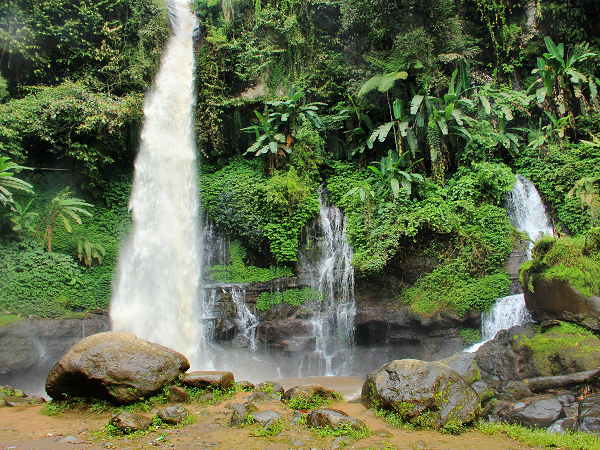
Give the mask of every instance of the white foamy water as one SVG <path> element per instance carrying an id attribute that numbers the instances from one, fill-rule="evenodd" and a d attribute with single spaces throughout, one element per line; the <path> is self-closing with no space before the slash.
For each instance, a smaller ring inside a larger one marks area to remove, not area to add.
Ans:
<path id="1" fill-rule="evenodd" d="M 111 303 L 110 314 L 113 330 L 132 332 L 139 337 L 176 349 L 187 356 L 193 367 L 206 366 L 205 358 L 207 344 L 202 322 L 197 319 L 204 316 L 203 307 L 197 300 L 200 275 L 200 255 L 198 221 L 197 166 L 192 124 L 194 58 L 192 37 L 196 22 L 185 1 L 178 0 L 169 5 L 174 33 L 164 55 L 154 88 L 148 95 L 144 107 L 145 119 L 141 137 L 141 147 L 135 163 L 135 178 L 130 204 L 133 216 L 134 230 L 120 257 L 118 278 Z"/>
<path id="2" fill-rule="evenodd" d="M 506 208 L 507 213 L 511 219 L 513 225 L 518 231 L 525 232 L 531 240 L 528 251 L 528 257 L 531 258 L 531 249 L 535 241 L 545 235 L 553 235 L 553 230 L 538 192 L 533 183 L 517 173 L 517 180 L 513 189 L 506 196 L 507 201 Z M 526 307 L 523 293 L 497 299 L 490 311 L 482 314 L 482 341 L 465 350 L 467 352 L 475 352 L 486 342 L 494 338 L 499 331 L 527 323 L 531 320 L 531 316 Z"/>

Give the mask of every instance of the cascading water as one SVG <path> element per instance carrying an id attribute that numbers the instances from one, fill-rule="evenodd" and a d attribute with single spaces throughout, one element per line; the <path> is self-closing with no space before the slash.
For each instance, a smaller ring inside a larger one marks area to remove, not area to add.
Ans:
<path id="1" fill-rule="evenodd" d="M 545 235 L 553 235 L 553 231 L 549 221 L 543 204 L 537 190 L 531 181 L 520 175 L 516 175 L 517 180 L 513 189 L 507 195 L 506 211 L 516 229 L 527 234 L 531 240 L 528 250 L 528 257 L 531 257 L 531 250 L 534 241 Z M 482 315 L 482 341 L 464 351 L 475 352 L 487 341 L 493 339 L 499 331 L 531 321 L 531 317 L 526 307 L 523 294 L 518 294 L 498 299 L 490 311 Z"/>
<path id="2" fill-rule="evenodd" d="M 348 361 L 351 356 L 351 346 L 354 336 L 354 321 L 356 310 L 354 299 L 354 272 L 351 264 L 353 252 L 346 239 L 345 232 L 345 218 L 340 209 L 333 205 L 328 205 L 325 191 L 321 190 L 319 198 L 320 210 L 318 228 L 321 233 L 320 247 L 321 251 L 319 262 L 312 271 L 311 278 L 311 287 L 323 293 L 323 301 L 313 306 L 314 314 L 311 323 L 316 342 L 315 353 L 318 357 L 318 369 L 316 375 L 323 375 L 328 376 L 349 374 Z"/>
<path id="3" fill-rule="evenodd" d="M 193 366 L 205 361 L 207 343 L 202 321 L 198 322 L 198 318 L 207 315 L 197 300 L 200 275 L 200 255 L 198 222 L 197 167 L 192 124 L 194 58 L 193 53 L 193 31 L 197 23 L 185 0 L 175 0 L 169 7 L 174 34 L 165 52 L 153 91 L 148 96 L 144 107 L 145 119 L 141 137 L 141 147 L 135 163 L 135 178 L 130 204 L 133 216 L 134 230 L 120 257 L 118 278 L 111 303 L 110 314 L 113 329 L 131 332 L 142 338 L 176 349 L 186 355 Z"/>

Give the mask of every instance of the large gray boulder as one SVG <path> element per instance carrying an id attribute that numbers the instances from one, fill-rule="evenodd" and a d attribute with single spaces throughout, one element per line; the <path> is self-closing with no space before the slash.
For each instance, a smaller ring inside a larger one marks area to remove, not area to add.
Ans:
<path id="1" fill-rule="evenodd" d="M 116 404 L 132 403 L 156 394 L 166 385 L 170 384 L 189 368 L 189 362 L 185 356 L 169 348 L 140 339 L 130 333 L 118 332 L 106 332 L 96 334 L 83 339 L 69 350 L 67 354 L 56 364 L 47 377 L 46 391 L 53 399 L 59 399 L 66 395 L 72 397 L 89 397 L 106 399 Z"/>
<path id="2" fill-rule="evenodd" d="M 551 398 L 547 399 L 541 399 L 532 401 L 521 408 L 516 409 L 511 411 L 502 417 L 502 420 L 512 424 L 518 424 L 529 427 L 538 428 L 547 428 L 559 419 L 565 417 L 565 413 L 561 404 L 556 398 Z"/>
<path id="3" fill-rule="evenodd" d="M 476 418 L 480 411 L 480 403 L 478 395 L 464 379 L 455 371 L 446 365 L 436 362 L 427 362 L 410 359 L 393 361 L 368 374 L 362 390 L 363 401 L 369 406 L 374 406 L 395 411 L 401 414 L 405 420 L 415 423 L 421 423 L 427 417 L 427 425 L 437 428 L 443 427 L 450 422 L 464 424 L 471 422 Z"/>

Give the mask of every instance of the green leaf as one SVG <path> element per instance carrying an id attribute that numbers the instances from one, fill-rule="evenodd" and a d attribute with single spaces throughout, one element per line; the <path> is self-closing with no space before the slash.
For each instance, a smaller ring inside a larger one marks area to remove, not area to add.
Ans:
<path id="1" fill-rule="evenodd" d="M 393 103 L 393 110 L 394 118 L 397 120 L 401 120 L 402 116 L 402 103 L 400 99 L 396 99 Z"/>
<path id="2" fill-rule="evenodd" d="M 425 97 L 426 96 L 418 94 L 413 97 L 413 98 L 411 102 L 411 106 L 410 111 L 411 115 L 415 115 L 419 109 Z"/>

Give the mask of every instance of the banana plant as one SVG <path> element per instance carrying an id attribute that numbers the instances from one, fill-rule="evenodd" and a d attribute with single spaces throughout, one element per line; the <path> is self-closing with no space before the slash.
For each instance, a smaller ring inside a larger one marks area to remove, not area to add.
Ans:
<path id="1" fill-rule="evenodd" d="M 33 234 L 36 230 L 32 227 L 34 222 L 38 216 L 38 214 L 34 212 L 28 211 L 34 199 L 32 199 L 23 207 L 19 202 L 15 201 L 13 202 L 14 212 L 10 216 L 10 221 L 13 223 L 12 230 L 18 233 L 20 237 L 22 231 L 26 231 Z"/>
<path id="2" fill-rule="evenodd" d="M 78 257 L 79 261 L 84 263 L 87 267 L 91 267 L 95 259 L 98 263 L 98 265 L 102 265 L 102 259 L 105 255 L 106 252 L 103 246 L 97 243 L 93 243 L 89 241 L 84 237 L 80 236 L 78 239 Z"/>
<path id="3" fill-rule="evenodd" d="M 589 109 L 600 110 L 598 99 L 598 86 L 600 80 L 592 75 L 586 75 L 581 70 L 581 64 L 590 59 L 600 57 L 598 53 L 589 50 L 589 44 L 586 44 L 580 54 L 573 54 L 567 58 L 562 42 L 556 46 L 550 37 L 546 37 L 545 42 L 548 52 L 541 57 L 537 59 L 537 68 L 533 69 L 532 74 L 538 74 L 539 78 L 530 86 L 529 90 L 536 88 L 536 97 L 539 104 L 544 105 L 545 101 L 550 104 L 551 113 L 557 113 L 561 116 L 575 113 L 571 104 L 575 99 L 580 100 L 581 114 L 586 114 Z M 583 93 L 586 86 L 589 90 L 589 102 Z"/>
<path id="4" fill-rule="evenodd" d="M 392 110 L 393 120 L 383 124 L 373 130 L 367 142 L 368 147 L 372 149 L 376 140 L 383 143 L 393 129 L 396 134 L 396 127 L 397 125 L 400 136 L 399 140 L 395 135 L 396 149 L 398 154 L 402 154 L 402 138 L 406 139 L 412 154 L 415 157 L 418 146 L 417 138 L 414 132 L 410 127 L 408 119 L 403 117 L 403 110 L 401 101 L 397 98 L 392 105 Z"/>

